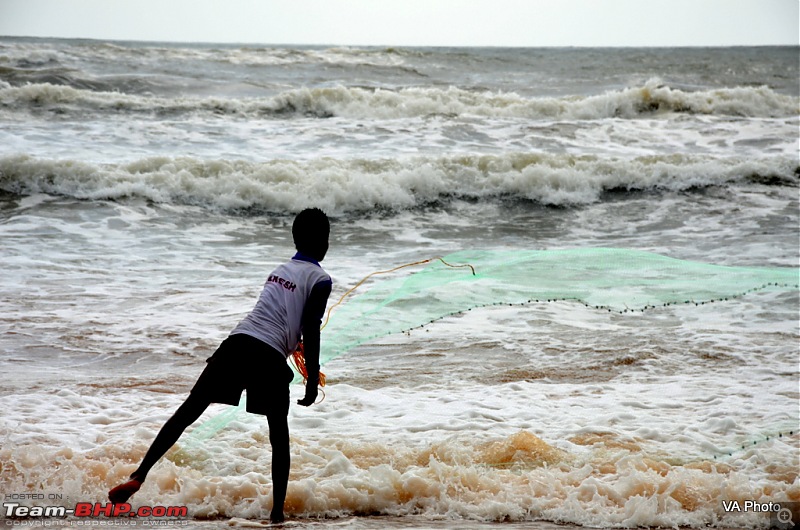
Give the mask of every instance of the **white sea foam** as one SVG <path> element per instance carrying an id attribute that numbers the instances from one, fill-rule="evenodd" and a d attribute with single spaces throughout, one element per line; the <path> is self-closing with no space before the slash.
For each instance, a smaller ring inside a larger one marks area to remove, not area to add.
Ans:
<path id="1" fill-rule="evenodd" d="M 743 397 L 708 390 L 701 375 L 694 379 L 677 376 L 659 384 L 541 385 L 527 383 L 428 390 L 391 387 L 370 391 L 342 384 L 330 386 L 327 401 L 313 409 L 291 409 L 293 471 L 286 508 L 292 516 L 339 516 L 363 513 L 512 521 L 544 519 L 588 526 L 619 527 L 672 525 L 704 527 L 710 519 L 727 526 L 757 527 L 764 522 L 763 514 L 724 513 L 721 500 L 778 502 L 796 499 L 796 469 L 791 455 L 798 442 L 797 435 L 775 438 L 716 462 L 706 453 L 705 440 L 724 439 L 745 427 L 735 422 L 724 425 L 702 415 L 685 424 L 689 411 L 733 415 Z M 109 486 L 123 480 L 143 454 L 159 426 L 178 403 L 176 394 L 102 392 L 96 397 L 66 390 L 1 400 L 4 409 L 3 436 L 12 443 L 0 450 L 4 464 L 2 472 L 7 491 L 26 491 L 26 483 L 33 480 L 43 492 L 60 492 L 73 502 L 102 501 Z M 211 439 L 197 443 L 189 434 L 154 470 L 133 504 L 187 505 L 194 517 L 266 519 L 270 506 L 268 433 L 263 418 L 242 414 Z M 755 400 L 753 413 L 784 404 Z M 710 407 L 700 399 L 710 391 L 716 406 Z M 58 463 L 58 473 L 50 472 L 52 463 Z M 136 402 L 135 418 L 128 408 Z M 544 393 L 547 399 L 530 399 Z"/>

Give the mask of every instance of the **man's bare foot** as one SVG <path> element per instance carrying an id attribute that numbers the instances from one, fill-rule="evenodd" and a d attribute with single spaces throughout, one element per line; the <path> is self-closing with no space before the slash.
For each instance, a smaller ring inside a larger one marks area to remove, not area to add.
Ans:
<path id="1" fill-rule="evenodd" d="M 126 503 L 130 497 L 138 491 L 142 485 L 142 481 L 135 479 L 131 479 L 131 480 L 120 485 L 110 490 L 108 496 L 111 503 L 116 504 Z"/>
<path id="2" fill-rule="evenodd" d="M 285 521 L 285 517 L 282 511 L 278 512 L 277 512 L 273 510 L 271 513 L 270 518 L 271 523 L 275 524 L 276 523 L 281 523 Z"/>

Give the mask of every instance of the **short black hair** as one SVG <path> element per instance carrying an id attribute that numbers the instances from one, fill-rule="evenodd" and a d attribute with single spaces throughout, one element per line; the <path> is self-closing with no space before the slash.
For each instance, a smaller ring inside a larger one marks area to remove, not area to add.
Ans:
<path id="1" fill-rule="evenodd" d="M 292 233 L 295 246 L 298 251 L 311 254 L 315 254 L 322 249 L 327 250 L 328 240 L 330 233 L 330 223 L 326 214 L 318 208 L 310 208 L 302 211 L 295 217 L 292 227 Z"/>

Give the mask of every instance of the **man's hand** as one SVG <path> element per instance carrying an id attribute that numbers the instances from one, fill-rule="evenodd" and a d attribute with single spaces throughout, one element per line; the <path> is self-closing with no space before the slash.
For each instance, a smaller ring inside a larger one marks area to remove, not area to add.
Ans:
<path id="1" fill-rule="evenodd" d="M 303 399 L 297 401 L 298 405 L 308 407 L 314 404 L 318 396 L 318 390 L 316 386 L 307 386 L 306 388 L 305 395 Z"/>

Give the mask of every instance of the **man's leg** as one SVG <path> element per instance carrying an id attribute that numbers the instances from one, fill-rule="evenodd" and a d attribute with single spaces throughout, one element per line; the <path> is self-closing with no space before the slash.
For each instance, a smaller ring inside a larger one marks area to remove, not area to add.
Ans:
<path id="1" fill-rule="evenodd" d="M 151 468 L 175 443 L 188 426 L 198 419 L 211 402 L 195 394 L 190 394 L 186 401 L 180 406 L 172 417 L 165 423 L 146 454 L 139 468 L 131 474 L 131 480 L 112 489 L 109 493 L 110 502 L 117 504 L 126 502 L 140 488 Z"/>
<path id="2" fill-rule="evenodd" d="M 282 412 L 274 413 L 267 415 L 269 427 L 269 434 L 272 451 L 272 460 L 273 506 L 270 518 L 272 522 L 282 522 L 284 518 L 283 510 L 284 506 L 290 469 L 290 454 L 288 421 L 287 414 Z"/>

